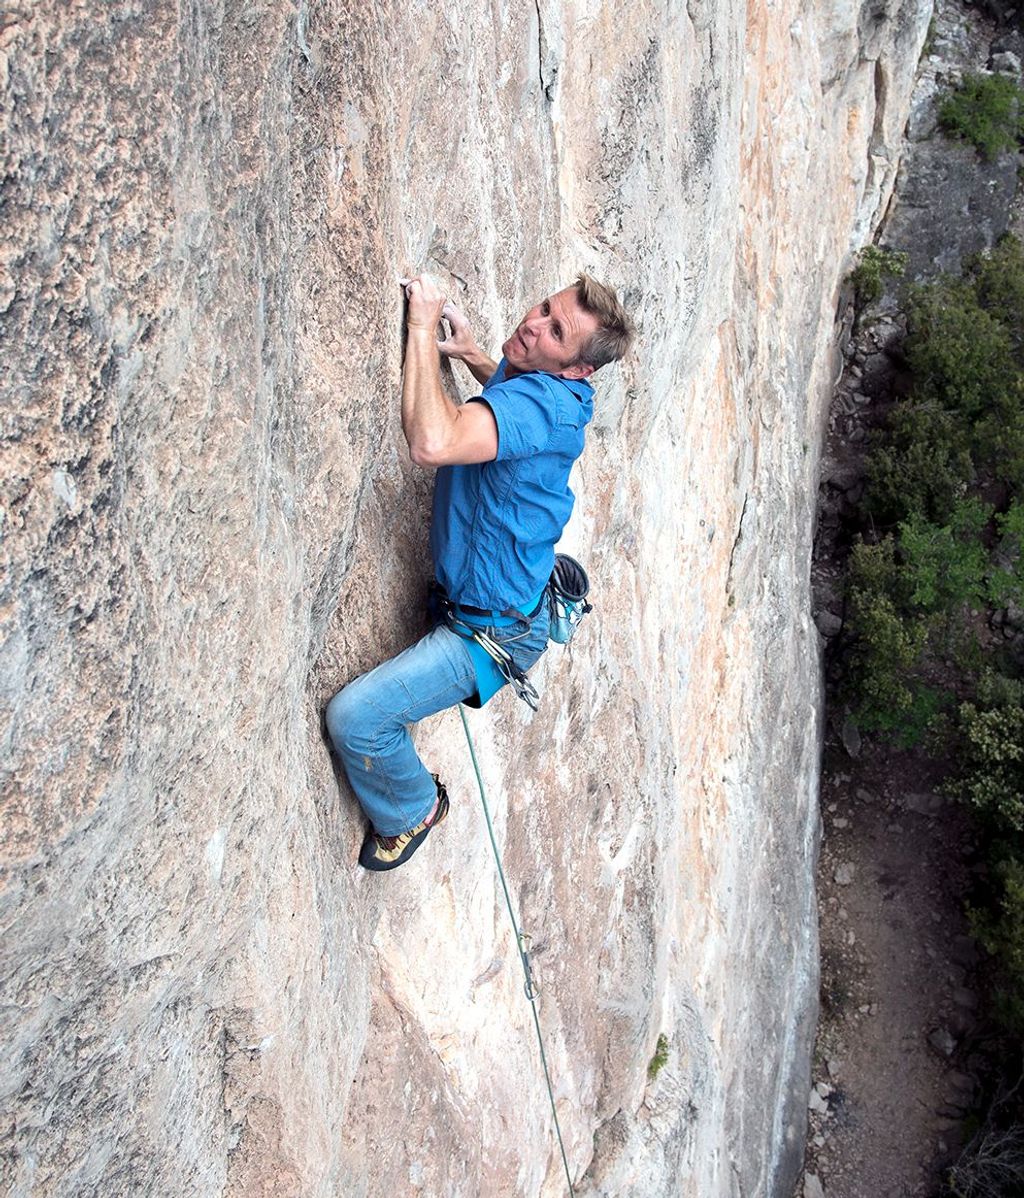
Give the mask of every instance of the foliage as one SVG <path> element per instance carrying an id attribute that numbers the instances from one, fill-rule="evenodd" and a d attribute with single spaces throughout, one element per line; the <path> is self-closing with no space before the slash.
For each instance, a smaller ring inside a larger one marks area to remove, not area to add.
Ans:
<path id="1" fill-rule="evenodd" d="M 916 513 L 943 524 L 982 474 L 1017 489 L 1024 488 L 1024 247 L 1018 239 L 1007 236 L 990 254 L 977 257 L 963 279 L 945 279 L 912 289 L 908 304 L 909 334 L 905 352 L 914 379 L 912 396 L 894 405 L 883 442 L 875 447 L 868 461 L 867 512 L 887 528 Z"/>
<path id="2" fill-rule="evenodd" d="M 666 1034 L 662 1033 L 658 1036 L 655 1052 L 648 1065 L 647 1074 L 649 1081 L 653 1081 L 658 1075 L 668 1060 L 668 1040 Z"/>
<path id="3" fill-rule="evenodd" d="M 854 715 L 863 729 L 881 730 L 899 745 L 921 744 L 929 736 L 932 750 L 951 763 L 945 789 L 974 812 L 987 859 L 985 881 L 976 894 L 972 920 L 978 936 L 993 955 L 1001 987 L 1000 1007 L 1006 1027 L 1024 1033 L 1024 684 L 1018 676 L 1024 666 L 1024 458 L 1024 245 L 1012 236 L 971 262 L 962 279 L 943 278 L 909 293 L 907 355 L 913 390 L 892 408 L 882 442 L 873 447 L 861 515 L 874 543 L 861 540 L 852 550 L 848 567 L 846 685 Z M 1004 1163 L 990 1144 L 983 1165 L 995 1177 Z M 996 611 L 1004 613 L 994 624 L 1015 633 L 1009 638 L 989 636 L 990 619 Z M 964 1188 L 962 1193 L 998 1192 Z"/>
<path id="4" fill-rule="evenodd" d="M 947 279 L 912 289 L 908 312 L 911 333 L 906 346 L 917 397 L 934 399 L 946 409 L 959 412 L 968 419 L 977 419 L 994 403 L 1004 408 L 1010 382 L 1017 372 L 1010 333 L 1001 320 L 983 307 L 971 281 Z"/>
<path id="5" fill-rule="evenodd" d="M 991 516 L 991 508 L 974 497 L 956 502 L 946 524 L 934 524 L 916 512 L 899 525 L 900 547 L 905 560 L 903 587 L 908 593 L 908 604 L 928 612 L 949 613 L 967 604 L 980 602 L 985 597 L 988 554 L 980 538 Z"/>
<path id="6" fill-rule="evenodd" d="M 973 703 L 965 703 L 959 706 L 959 728 L 963 751 L 960 759 L 959 776 L 952 785 L 951 792 L 1016 832 L 1024 831 L 1024 709 L 1019 705 L 981 709 Z"/>
<path id="7" fill-rule="evenodd" d="M 1004 1023 L 1018 1034 L 1024 1033 L 1024 855 L 1006 854 L 993 865 L 988 900 L 984 906 L 973 907 L 969 912 L 973 931 L 988 952 L 992 954 L 999 968 L 1001 985 L 997 997 L 998 1007 Z"/>
<path id="8" fill-rule="evenodd" d="M 1024 91 L 1010 78 L 999 74 L 989 75 L 966 74 L 958 88 L 942 101 L 939 111 L 939 124 L 949 134 L 970 141 L 986 160 L 993 161 L 1001 151 L 1015 148 L 1019 139 L 1024 135 Z"/>
<path id="9" fill-rule="evenodd" d="M 865 729 L 895 733 L 900 740 L 916 742 L 935 705 L 932 694 L 913 677 L 927 641 L 927 623 L 902 612 L 898 597 L 903 585 L 895 554 L 895 541 L 891 534 L 875 545 L 860 542 L 851 553 L 848 581 L 848 626 L 857 641 L 850 665 L 850 679 L 857 697 L 856 721 Z"/>
<path id="10" fill-rule="evenodd" d="M 857 264 L 847 278 L 855 288 L 858 302 L 862 304 L 873 302 L 882 296 L 882 277 L 898 277 L 903 275 L 907 261 L 907 253 L 882 248 L 874 245 L 868 245 L 860 250 L 857 257 Z"/>
<path id="11" fill-rule="evenodd" d="M 971 265 L 977 297 L 982 307 L 997 318 L 1009 331 L 1018 365 L 1024 364 L 1024 242 L 1011 235 L 1006 235 L 991 252 L 977 256 Z"/>
<path id="12" fill-rule="evenodd" d="M 995 522 L 999 539 L 992 557 L 992 566 L 987 587 L 989 600 L 998 607 L 1005 607 L 1011 602 L 1024 607 L 1024 556 L 1021 551 L 1024 546 L 1024 504 L 1014 498 L 1005 512 L 996 515 Z"/>
<path id="13" fill-rule="evenodd" d="M 975 474 L 967 435 L 960 417 L 933 401 L 917 402 L 913 400 L 899 404 L 890 418 L 887 440 L 876 447 L 868 458 L 865 506 L 870 514 L 885 525 L 892 525 L 909 515 L 918 514 L 937 520 L 946 519 L 957 501 L 965 493 Z"/>

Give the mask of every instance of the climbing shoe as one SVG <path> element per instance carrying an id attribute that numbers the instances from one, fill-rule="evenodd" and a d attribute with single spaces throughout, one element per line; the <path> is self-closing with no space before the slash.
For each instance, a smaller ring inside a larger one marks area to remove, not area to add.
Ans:
<path id="1" fill-rule="evenodd" d="M 359 863 L 368 870 L 381 871 L 393 869 L 405 863 L 415 852 L 431 830 L 443 821 L 449 811 L 449 799 L 445 788 L 435 774 L 434 779 L 438 796 L 437 804 L 432 818 L 399 835 L 392 837 L 382 836 L 371 830 L 364 841 L 359 858 Z"/>

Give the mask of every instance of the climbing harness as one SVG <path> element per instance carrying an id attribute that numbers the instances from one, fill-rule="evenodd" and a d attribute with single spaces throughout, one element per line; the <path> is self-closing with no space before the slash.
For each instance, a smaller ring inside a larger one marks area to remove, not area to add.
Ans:
<path id="1" fill-rule="evenodd" d="M 566 554 L 556 554 L 554 568 L 547 587 L 550 617 L 549 638 L 559 644 L 569 644 L 584 616 L 592 610 L 592 605 L 586 602 L 589 591 L 589 580 L 585 570 L 578 561 Z"/>
<path id="2" fill-rule="evenodd" d="M 428 602 L 430 609 L 456 634 L 475 643 L 494 663 L 501 676 L 519 698 L 534 711 L 538 710 L 539 695 L 526 673 L 518 667 L 505 645 L 495 640 L 485 629 L 462 618 L 460 613 L 479 616 L 494 616 L 513 621 L 523 626 L 525 636 L 542 603 L 547 602 L 549 618 L 548 638 L 564 646 L 570 642 L 585 615 L 594 609 L 587 601 L 590 585 L 586 571 L 578 561 L 566 554 L 556 554 L 553 571 L 534 611 L 526 614 L 513 608 L 496 612 L 454 603 L 437 581 L 431 583 Z M 490 695 L 482 693 L 471 705 L 480 706 Z"/>
<path id="3" fill-rule="evenodd" d="M 457 606 L 447 595 L 442 587 L 436 581 L 431 583 L 428 601 L 429 607 L 458 635 L 465 639 L 474 641 L 494 662 L 501 675 L 513 690 L 517 697 L 523 700 L 534 711 L 538 709 L 539 694 L 523 670 L 516 665 L 511 655 L 503 645 L 496 641 L 482 628 L 460 618 L 460 609 L 469 613 L 487 614 L 480 609 Z M 531 616 L 512 609 L 496 615 L 515 619 L 529 628 Z"/>
<path id="4" fill-rule="evenodd" d="M 524 973 L 524 989 L 531 1006 L 543 1070 L 552 1112 L 557 1140 L 566 1177 L 570 1198 L 574 1193 L 572 1179 L 563 1142 L 547 1060 L 544 1047 L 536 1001 L 539 991 L 534 980 L 527 946 L 530 938 L 522 932 L 516 919 L 495 836 L 481 773 L 464 708 L 460 703 L 459 709 L 477 782 L 489 837 Z"/>
<path id="5" fill-rule="evenodd" d="M 525 673 L 515 663 L 506 649 L 487 634 L 483 629 L 471 625 L 459 619 L 453 611 L 445 617 L 448 624 L 459 635 L 475 641 L 494 661 L 499 671 L 513 690 L 517 697 L 525 701 L 532 710 L 538 710 L 539 694 Z"/>

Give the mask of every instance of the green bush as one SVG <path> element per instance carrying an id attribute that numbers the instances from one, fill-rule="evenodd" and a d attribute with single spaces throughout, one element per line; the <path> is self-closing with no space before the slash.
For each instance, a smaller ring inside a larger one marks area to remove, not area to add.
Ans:
<path id="1" fill-rule="evenodd" d="M 1019 139 L 1024 135 L 1024 94 L 1014 80 L 1002 75 L 985 75 L 967 74 L 954 92 L 944 99 L 939 108 L 939 124 L 949 134 L 970 141 L 988 161 L 994 160 L 1001 151 L 1015 148 Z"/>
<path id="2" fill-rule="evenodd" d="M 972 805 L 997 822 L 1019 832 L 1024 831 L 1024 708 L 1017 704 L 984 710 L 972 703 L 963 703 L 958 710 L 960 736 L 962 747 L 957 778 L 950 786 L 951 793 Z"/>
<path id="3" fill-rule="evenodd" d="M 923 402 L 908 400 L 897 405 L 890 417 L 884 440 L 873 449 L 867 461 L 867 484 L 864 505 L 871 517 L 888 527 L 917 514 L 939 522 L 947 519 L 958 501 L 965 495 L 974 477 L 969 435 L 964 420 L 956 413 L 948 411 L 934 400 Z"/>
<path id="4" fill-rule="evenodd" d="M 934 695 L 914 677 L 928 639 L 927 621 L 902 614 L 897 597 L 902 582 L 895 556 L 895 541 L 891 535 L 876 545 L 858 543 L 852 551 L 848 579 L 848 627 L 856 641 L 850 664 L 850 678 L 856 698 L 855 717 L 861 728 L 886 732 L 905 743 L 916 743 L 937 706 Z"/>
<path id="5" fill-rule="evenodd" d="M 977 256 L 970 265 L 976 293 L 982 307 L 996 317 L 1009 331 L 1018 365 L 1024 366 L 1024 244 L 1014 235 L 1006 235 L 990 253 Z"/>
<path id="6" fill-rule="evenodd" d="M 907 253 L 885 249 L 874 245 L 868 245 L 860 250 L 857 257 L 857 264 L 846 280 L 855 286 L 857 301 L 862 304 L 873 302 L 882 296 L 882 277 L 899 277 L 903 275 L 907 262 Z"/>
<path id="7" fill-rule="evenodd" d="M 956 503 L 946 524 L 934 524 L 916 513 L 899 525 L 899 546 L 904 562 L 902 585 L 907 594 L 908 604 L 929 613 L 954 614 L 966 604 L 981 603 L 987 592 L 988 554 L 980 536 L 990 520 L 992 508 L 971 497 Z"/>
<path id="8" fill-rule="evenodd" d="M 647 1072 L 648 1080 L 653 1082 L 667 1062 L 668 1058 L 668 1037 L 662 1032 L 658 1037 L 655 1052 L 648 1064 Z"/>
<path id="9" fill-rule="evenodd" d="M 914 394 L 919 399 L 934 399 L 946 409 L 958 412 L 969 419 L 978 418 L 993 407 L 1005 409 L 1017 370 L 1010 333 L 1002 321 L 983 307 L 971 281 L 946 279 L 912 290 L 908 311 L 910 330 L 906 348 L 909 362 L 914 378 Z"/>
<path id="10" fill-rule="evenodd" d="M 1020 1034 L 1024 1033 L 1024 857 L 1009 852 L 992 867 L 989 901 L 983 905 L 971 906 L 969 913 L 974 934 L 994 959 L 999 976 L 999 989 L 996 997 L 999 1012 L 1005 1025 Z"/>
<path id="11" fill-rule="evenodd" d="M 992 564 L 987 583 L 987 597 L 999 609 L 1011 602 L 1024 607 L 1024 556 L 1021 551 L 1024 546 L 1024 504 L 1014 498 L 1006 511 L 995 516 L 998 539 L 992 559 Z"/>

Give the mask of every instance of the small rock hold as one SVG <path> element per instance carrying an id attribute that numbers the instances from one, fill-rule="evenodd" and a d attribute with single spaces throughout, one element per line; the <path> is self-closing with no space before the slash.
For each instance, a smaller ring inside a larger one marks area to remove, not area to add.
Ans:
<path id="1" fill-rule="evenodd" d="M 840 1062 L 836 1059 L 833 1058 L 826 1061 L 826 1068 L 830 1077 L 834 1081 L 838 1079 L 840 1068 Z"/>
<path id="2" fill-rule="evenodd" d="M 808 1108 L 811 1112 L 819 1114 L 827 1114 L 828 1110 L 828 1103 L 818 1093 L 816 1089 L 812 1089 L 809 1096 L 808 1103 Z"/>
<path id="3" fill-rule="evenodd" d="M 837 885 L 845 886 L 850 884 L 854 881 L 855 875 L 855 868 L 852 864 L 844 863 L 837 867 L 834 873 L 834 880 Z"/>
<path id="4" fill-rule="evenodd" d="M 877 796 L 872 792 L 864 788 L 857 788 L 856 793 L 857 800 L 867 803 L 873 803 L 877 802 Z"/>
<path id="5" fill-rule="evenodd" d="M 844 829 L 849 826 L 849 820 L 845 818 L 840 817 L 833 820 L 833 826 L 837 829 Z"/>
<path id="6" fill-rule="evenodd" d="M 832 1092 L 832 1087 L 824 1081 L 816 1083 L 815 1088 L 818 1093 L 823 1099 L 827 1099 Z"/>

